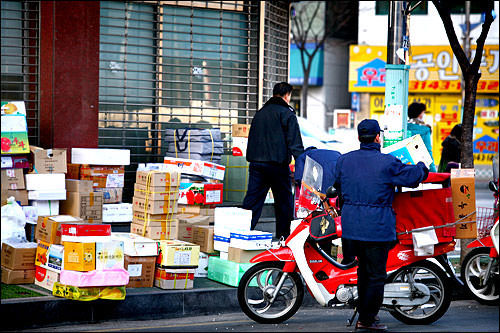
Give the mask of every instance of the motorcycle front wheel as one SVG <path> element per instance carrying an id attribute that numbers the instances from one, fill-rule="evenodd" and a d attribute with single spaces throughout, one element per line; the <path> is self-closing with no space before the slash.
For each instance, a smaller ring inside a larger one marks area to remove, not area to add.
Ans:
<path id="1" fill-rule="evenodd" d="M 433 323 L 444 315 L 449 307 L 451 300 L 451 291 L 446 274 L 440 267 L 433 263 L 428 261 L 421 261 L 404 268 L 396 272 L 392 277 L 390 282 L 410 283 L 412 281 L 424 284 L 429 288 L 430 294 L 429 300 L 425 304 L 410 306 L 395 306 L 389 311 L 395 318 L 407 324 L 416 325 L 423 325 Z"/>
<path id="2" fill-rule="evenodd" d="M 238 288 L 238 300 L 241 308 L 248 317 L 259 323 L 268 324 L 280 323 L 292 317 L 300 307 L 302 303 L 304 295 L 304 288 L 303 283 L 300 277 L 297 273 L 283 273 L 284 262 L 262 262 L 253 266 L 245 272 L 240 281 Z"/>
<path id="3" fill-rule="evenodd" d="M 463 261 L 461 269 L 461 277 L 466 289 L 468 293 L 476 299 L 479 303 L 487 305 L 497 305 L 499 302 L 499 290 L 498 286 L 499 268 L 498 259 L 493 259 L 490 265 L 491 259 L 489 255 L 491 249 L 484 247 L 480 248 L 476 248 L 467 254 Z M 486 284 L 483 282 L 489 269 L 489 277 Z"/>

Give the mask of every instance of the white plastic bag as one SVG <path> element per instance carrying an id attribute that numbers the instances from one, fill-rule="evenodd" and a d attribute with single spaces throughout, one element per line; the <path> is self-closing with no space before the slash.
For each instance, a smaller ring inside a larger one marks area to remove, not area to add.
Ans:
<path id="1" fill-rule="evenodd" d="M 1 242 L 4 243 L 4 242 L 17 243 L 27 242 L 25 231 L 26 218 L 24 212 L 19 204 L 16 202 L 14 197 L 9 197 L 7 200 L 7 204 L 1 207 Z"/>
<path id="2" fill-rule="evenodd" d="M 434 253 L 434 245 L 439 243 L 438 242 L 437 236 L 434 228 L 426 230 L 427 227 L 423 227 L 425 228 L 414 229 L 412 233 L 413 242 L 414 246 L 414 252 L 415 256 L 432 256 Z"/>

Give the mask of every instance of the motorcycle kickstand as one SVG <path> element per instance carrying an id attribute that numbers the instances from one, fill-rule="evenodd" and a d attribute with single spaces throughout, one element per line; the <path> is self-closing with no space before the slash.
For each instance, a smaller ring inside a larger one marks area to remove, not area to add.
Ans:
<path id="1" fill-rule="evenodd" d="M 352 316 L 347 322 L 347 327 L 353 326 L 352 325 L 353 323 L 355 318 L 358 313 L 358 310 L 356 306 L 354 309 L 354 312 Z"/>

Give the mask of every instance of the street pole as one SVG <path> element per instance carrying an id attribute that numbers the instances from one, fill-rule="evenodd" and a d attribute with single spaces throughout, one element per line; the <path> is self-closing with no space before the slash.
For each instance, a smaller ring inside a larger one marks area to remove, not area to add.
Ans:
<path id="1" fill-rule="evenodd" d="M 384 129 L 384 137 L 383 142 L 385 148 L 406 138 L 408 98 L 409 70 L 410 65 L 405 65 L 408 59 L 406 58 L 407 52 L 406 1 L 389 1 L 387 53 L 385 93 L 385 110 L 384 115 L 385 123 L 382 125 Z"/>

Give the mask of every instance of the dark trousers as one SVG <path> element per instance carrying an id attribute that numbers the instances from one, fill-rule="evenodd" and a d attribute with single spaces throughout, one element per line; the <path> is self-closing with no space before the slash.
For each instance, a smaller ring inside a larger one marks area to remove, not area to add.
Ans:
<path id="1" fill-rule="evenodd" d="M 388 254 L 389 250 L 394 246 L 394 242 L 373 242 L 342 239 L 342 250 L 345 258 L 353 258 L 355 255 L 359 261 L 357 273 L 358 277 L 357 283 L 358 295 L 358 303 L 359 321 L 366 325 L 374 323 L 375 317 L 378 313 L 383 301 L 384 287 L 387 276 L 386 269 Z"/>
<path id="2" fill-rule="evenodd" d="M 293 217 L 293 197 L 291 187 L 291 174 L 288 165 L 280 165 L 272 163 L 256 162 L 251 162 L 249 166 L 249 176 L 247 192 L 243 202 L 243 208 L 252 210 L 252 223 L 251 228 L 254 229 L 261 215 L 265 199 L 270 188 L 274 197 L 274 203 L 276 222 L 276 238 L 288 237 L 290 230 L 290 223 Z"/>

